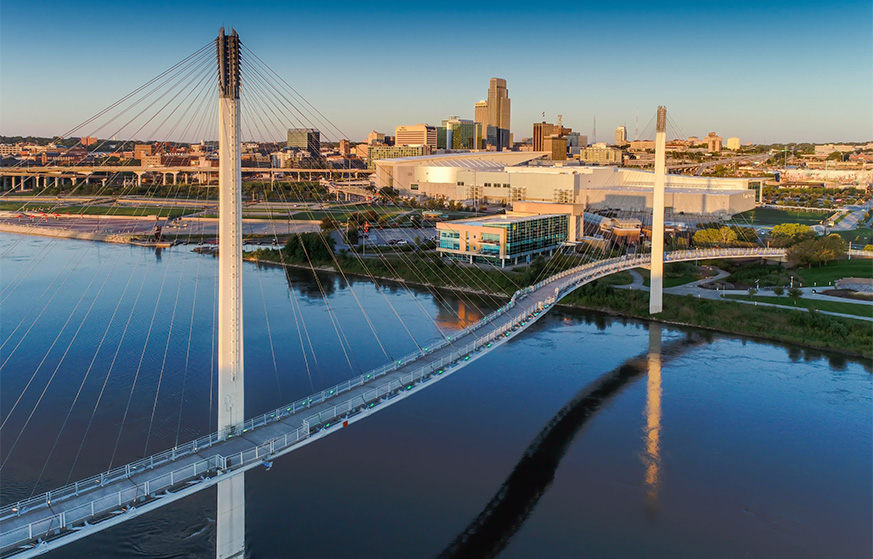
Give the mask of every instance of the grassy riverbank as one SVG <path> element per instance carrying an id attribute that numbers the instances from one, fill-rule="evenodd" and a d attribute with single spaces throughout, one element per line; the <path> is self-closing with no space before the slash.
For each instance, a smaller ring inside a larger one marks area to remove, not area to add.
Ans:
<path id="1" fill-rule="evenodd" d="M 799 311 L 769 307 L 757 306 L 707 299 L 700 299 L 689 296 L 664 295 L 664 311 L 655 317 L 648 314 L 648 293 L 635 291 L 617 291 L 608 286 L 595 282 L 581 288 L 563 299 L 560 303 L 609 312 L 642 319 L 653 319 L 670 323 L 678 323 L 741 335 L 791 343 L 812 348 L 836 351 L 856 356 L 873 357 L 873 325 L 867 322 L 820 314 L 814 310 Z"/>
<path id="2" fill-rule="evenodd" d="M 614 278 L 607 278 L 582 287 L 562 300 L 561 305 L 604 311 L 630 317 L 681 324 L 741 335 L 791 343 L 812 348 L 835 351 L 855 356 L 873 357 L 873 326 L 867 322 L 819 314 L 815 310 L 799 311 L 664 294 L 664 312 L 654 317 L 648 313 L 649 295 L 645 292 L 612 289 L 611 284 L 626 283 L 631 279 L 626 272 Z M 443 288 L 459 289 L 478 293 L 509 296 L 520 287 L 530 285 L 559 270 L 581 264 L 578 258 L 566 257 L 557 262 L 536 262 L 530 267 L 514 271 L 487 269 L 447 262 L 433 253 L 421 253 L 360 259 L 352 255 L 336 255 L 344 274 L 369 276 Z M 280 253 L 276 250 L 261 250 L 249 255 L 252 260 L 309 268 L 310 262 L 287 252 Z M 309 249 L 311 264 L 322 269 L 337 269 L 326 248 L 319 251 L 314 244 Z"/>
<path id="3" fill-rule="evenodd" d="M 859 316 L 869 318 L 873 317 L 873 305 L 835 300 L 830 300 L 795 298 L 784 296 L 735 295 L 723 295 L 724 298 L 765 303 L 793 307 L 800 307 L 806 309 L 814 309 L 818 311 L 834 312 Z"/>

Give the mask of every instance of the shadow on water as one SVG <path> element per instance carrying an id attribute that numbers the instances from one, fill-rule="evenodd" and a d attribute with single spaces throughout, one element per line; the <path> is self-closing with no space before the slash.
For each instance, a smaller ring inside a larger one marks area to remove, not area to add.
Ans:
<path id="1" fill-rule="evenodd" d="M 477 517 L 438 555 L 438 559 L 475 558 L 491 558 L 500 553 L 529 516 L 554 479 L 557 468 L 576 435 L 601 408 L 625 388 L 651 370 L 652 357 L 657 357 L 658 373 L 661 364 L 683 353 L 689 348 L 703 343 L 699 337 L 691 336 L 660 346 L 660 328 L 653 324 L 650 333 L 650 352 L 629 360 L 586 387 L 556 413 L 530 444 L 508 477 L 491 500 Z"/>

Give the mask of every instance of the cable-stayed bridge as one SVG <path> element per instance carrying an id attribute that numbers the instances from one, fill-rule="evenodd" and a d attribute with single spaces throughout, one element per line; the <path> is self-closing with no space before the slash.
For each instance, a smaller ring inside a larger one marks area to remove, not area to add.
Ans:
<path id="1" fill-rule="evenodd" d="M 217 484 L 335 432 L 437 382 L 524 332 L 565 296 L 581 286 L 611 274 L 652 264 L 649 255 L 619 257 L 591 263 L 559 273 L 515 293 L 509 303 L 453 336 L 360 376 L 234 426 L 229 433 L 217 432 L 174 448 L 0 509 L 0 552 L 5 556 L 29 557 L 38 555 L 135 517 Z M 720 258 L 783 258 L 786 250 L 774 248 L 742 248 L 680 251 L 665 254 L 665 260 L 672 262 Z"/>
<path id="2" fill-rule="evenodd" d="M 244 551 L 244 472 L 337 431 L 432 385 L 521 334 L 572 291 L 599 278 L 636 267 L 652 268 L 652 313 L 660 312 L 664 262 L 720 258 L 754 258 L 783 259 L 783 249 L 755 248 L 723 249 L 664 252 L 664 219 L 663 196 L 665 111 L 659 111 L 655 212 L 652 254 L 599 259 L 564 271 L 547 268 L 540 281 L 518 290 L 507 304 L 463 330 L 422 346 L 419 350 L 359 376 L 248 420 L 243 411 L 241 191 L 242 187 L 240 101 L 240 67 L 252 69 L 253 62 L 241 59 L 239 37 L 221 33 L 216 43 L 219 65 L 219 165 L 207 171 L 218 176 L 220 199 L 218 309 L 218 396 L 217 401 L 218 429 L 208 435 L 136 461 L 0 508 L 0 557 L 28 557 L 40 555 L 210 487 L 218 485 L 217 557 L 239 557 Z M 143 168 L 106 166 L 79 168 L 79 172 L 55 178 L 79 181 L 98 169 L 107 174 L 150 172 Z M 205 68 L 187 73 L 203 72 L 202 92 L 215 94 L 212 53 L 199 53 Z M 8 174 L 39 183 L 38 174 L 22 171 Z M 155 173 L 188 173 L 188 168 L 157 169 Z M 269 84 L 255 82 L 251 89 L 269 92 Z M 275 107 L 274 120 L 283 121 L 281 107 Z M 254 126 L 268 113 L 255 113 Z"/>

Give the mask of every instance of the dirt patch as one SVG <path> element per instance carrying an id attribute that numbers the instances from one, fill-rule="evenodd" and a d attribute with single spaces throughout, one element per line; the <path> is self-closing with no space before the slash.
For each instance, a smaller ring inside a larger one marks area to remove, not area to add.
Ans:
<path id="1" fill-rule="evenodd" d="M 854 291 L 847 289 L 834 289 L 830 290 L 821 291 L 821 294 L 831 296 L 866 301 L 873 301 L 873 294 Z"/>

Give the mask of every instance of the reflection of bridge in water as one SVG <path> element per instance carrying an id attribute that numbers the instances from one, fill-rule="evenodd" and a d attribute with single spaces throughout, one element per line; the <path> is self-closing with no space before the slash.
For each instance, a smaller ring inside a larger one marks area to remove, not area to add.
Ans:
<path id="1" fill-rule="evenodd" d="M 649 255 L 625 256 L 591 263 L 567 270 L 515 293 L 509 303 L 447 339 L 353 379 L 234 426 L 229 433 L 217 432 L 166 451 L 0 509 L 0 553 L 6 556 L 32 557 L 115 525 L 219 483 L 333 433 L 431 385 L 524 332 L 566 295 L 586 284 L 610 274 L 650 264 Z M 757 248 L 667 252 L 666 261 L 684 261 L 714 258 L 783 258 L 785 249 Z M 649 401 L 648 455 L 658 456 L 659 411 L 657 402 Z M 654 493 L 657 486 L 657 459 L 648 464 L 647 484 Z"/>
<path id="2" fill-rule="evenodd" d="M 115 173 L 135 175 L 137 184 L 149 173 L 160 181 L 188 179 L 186 173 L 199 173 L 217 175 L 221 210 L 219 216 L 217 396 L 218 431 L 163 452 L 39 495 L 0 508 L 0 556 L 32 557 L 60 547 L 210 487 L 217 486 L 216 545 L 218 558 L 241 557 L 245 552 L 245 499 L 243 473 L 335 432 L 433 384 L 526 331 L 568 293 L 599 278 L 638 266 L 652 267 L 650 313 L 660 312 L 664 262 L 717 258 L 785 258 L 783 249 L 726 249 L 664 253 L 664 148 L 666 110 L 658 109 L 652 255 L 625 256 L 589 263 L 557 274 L 515 293 L 509 302 L 486 317 L 475 316 L 471 311 L 457 313 L 465 329 L 393 362 L 252 419 L 244 419 L 242 324 L 242 176 L 249 173 L 268 173 L 270 177 L 297 172 L 297 178 L 350 178 L 371 173 L 366 170 L 268 169 L 240 167 L 240 43 L 237 34 L 226 35 L 222 29 L 215 43 L 218 55 L 219 167 L 166 168 L 102 167 L 3 169 L 0 177 L 17 177 L 21 188 L 28 182 L 75 180 L 107 180 Z M 657 489 L 659 442 L 658 385 L 650 385 L 647 455 L 654 458 L 647 471 L 647 483 L 654 496 Z"/>

